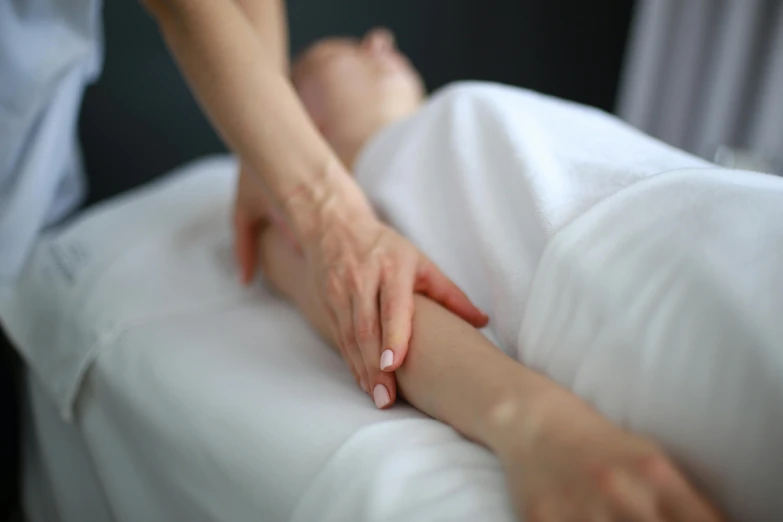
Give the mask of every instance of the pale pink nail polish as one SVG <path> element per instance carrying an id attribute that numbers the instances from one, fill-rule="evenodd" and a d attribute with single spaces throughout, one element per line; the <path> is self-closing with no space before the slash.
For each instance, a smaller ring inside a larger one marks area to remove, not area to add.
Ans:
<path id="1" fill-rule="evenodd" d="M 383 384 L 379 384 L 374 387 L 373 391 L 373 395 L 374 401 L 376 405 L 379 409 L 384 407 L 389 404 L 390 400 L 390 396 L 388 390 Z"/>
<path id="2" fill-rule="evenodd" d="M 387 349 L 382 352 L 380 363 L 380 369 L 384 370 L 392 365 L 394 361 L 394 355 L 391 349 Z"/>

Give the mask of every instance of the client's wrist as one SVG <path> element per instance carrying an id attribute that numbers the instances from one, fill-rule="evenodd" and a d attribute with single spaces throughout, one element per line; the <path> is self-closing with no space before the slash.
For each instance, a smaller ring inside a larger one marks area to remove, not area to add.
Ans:
<path id="1" fill-rule="evenodd" d="M 488 412 L 485 420 L 486 444 L 502 461 L 509 459 L 515 460 L 534 450 L 535 446 L 557 427 L 558 419 L 569 411 L 581 410 L 586 406 L 579 399 L 550 381 L 544 379 L 539 389 L 501 399 Z"/>

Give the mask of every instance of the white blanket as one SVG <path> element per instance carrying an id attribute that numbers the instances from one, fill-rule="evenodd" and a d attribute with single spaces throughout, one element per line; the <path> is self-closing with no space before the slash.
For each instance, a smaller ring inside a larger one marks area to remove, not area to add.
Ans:
<path id="1" fill-rule="evenodd" d="M 655 141 L 600 112 L 517 89 L 467 83 L 441 91 L 416 116 L 382 131 L 361 154 L 356 176 L 384 216 L 421 247 L 493 318 L 487 333 L 500 347 L 584 396 L 616 422 L 657 437 L 728 512 L 746 521 L 767 521 L 783 516 L 783 504 L 772 488 L 780 483 L 783 463 L 776 441 L 783 440 L 781 328 L 783 275 L 781 271 L 783 183 L 774 177 L 713 169 L 707 163 Z M 99 208 L 43 239 L 17 291 L 0 305 L 0 316 L 32 369 L 40 376 L 64 415 L 71 414 L 85 375 L 117 425 L 115 446 L 124 449 L 137 486 L 152 498 L 142 519 L 301 520 L 507 520 L 511 517 L 497 461 L 488 452 L 458 437 L 452 430 L 404 406 L 380 413 L 356 388 L 340 360 L 307 329 L 295 311 L 258 287 L 240 290 L 230 256 L 229 214 L 234 165 L 224 159 L 192 166 L 175 177 Z M 128 479 L 101 457 L 100 441 L 91 448 L 114 502 L 121 504 Z M 143 507 L 128 505 L 116 512 L 138 514 Z"/>

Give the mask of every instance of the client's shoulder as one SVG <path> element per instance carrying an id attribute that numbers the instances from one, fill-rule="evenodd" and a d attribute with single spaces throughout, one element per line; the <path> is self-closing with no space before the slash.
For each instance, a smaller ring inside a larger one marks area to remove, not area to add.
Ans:
<path id="1" fill-rule="evenodd" d="M 436 90 L 432 95 L 428 103 L 429 106 L 453 108 L 480 107 L 501 109 L 504 113 L 515 112 L 520 110 L 528 112 L 565 112 L 572 115 L 579 115 L 590 118 L 614 119 L 611 115 L 597 108 L 520 87 L 493 82 L 479 81 L 457 81 L 446 85 Z"/>

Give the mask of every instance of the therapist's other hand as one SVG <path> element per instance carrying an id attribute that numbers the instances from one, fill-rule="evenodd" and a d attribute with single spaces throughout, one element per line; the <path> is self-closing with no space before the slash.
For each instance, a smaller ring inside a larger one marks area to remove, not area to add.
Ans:
<path id="1" fill-rule="evenodd" d="M 518 514 L 527 522 L 723 522 L 723 518 L 690 483 L 658 446 L 651 441 L 617 427 L 572 395 L 564 394 L 547 399 L 514 429 L 506 431 L 519 436 L 505 438 L 497 450 L 506 471 L 508 488 Z M 502 419 L 510 427 L 514 421 Z"/>
<path id="2" fill-rule="evenodd" d="M 311 276 L 322 301 L 329 313 L 334 337 L 338 342 L 340 350 L 362 388 L 372 395 L 377 407 L 389 407 L 396 400 L 396 381 L 392 372 L 402 364 L 406 356 L 410 340 L 414 307 L 414 293 L 424 294 L 476 327 L 487 325 L 488 317 L 470 302 L 467 296 L 409 241 L 381 221 L 370 210 L 348 211 L 347 208 L 362 209 L 362 205 L 348 207 L 340 205 L 342 211 L 322 214 L 318 233 L 303 245 Z"/>

